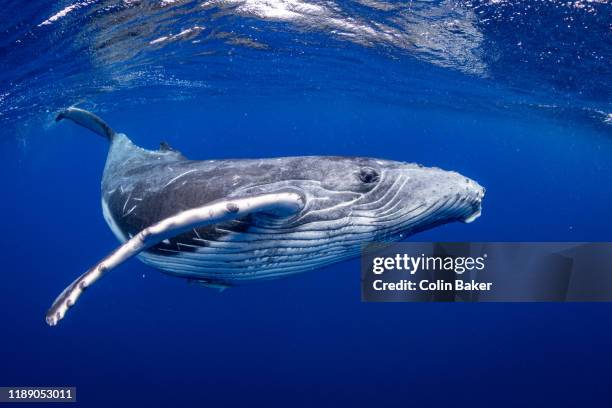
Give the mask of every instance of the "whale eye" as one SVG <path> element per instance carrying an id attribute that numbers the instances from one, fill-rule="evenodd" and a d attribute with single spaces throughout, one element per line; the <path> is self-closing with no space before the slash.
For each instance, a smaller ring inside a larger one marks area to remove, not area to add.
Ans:
<path id="1" fill-rule="evenodd" d="M 364 183 L 368 184 L 373 183 L 379 180 L 379 176 L 378 172 L 374 169 L 369 167 L 365 167 L 361 168 L 358 174 L 359 179 Z"/>

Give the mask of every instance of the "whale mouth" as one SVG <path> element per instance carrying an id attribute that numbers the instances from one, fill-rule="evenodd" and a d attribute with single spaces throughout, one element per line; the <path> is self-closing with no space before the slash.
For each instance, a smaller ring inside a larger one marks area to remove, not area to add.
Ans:
<path id="1" fill-rule="evenodd" d="M 482 201 L 484 197 L 486 191 L 484 187 L 478 186 L 478 187 L 472 200 L 472 205 L 473 211 L 469 214 L 464 217 L 461 221 L 467 224 L 471 223 L 481 216 L 482 212 Z"/>
<path id="2" fill-rule="evenodd" d="M 477 219 L 478 218 L 479 218 L 482 212 L 481 210 L 481 206 L 479 206 L 477 210 L 473 213 L 462 220 L 462 222 L 466 223 L 467 224 L 471 223 Z"/>

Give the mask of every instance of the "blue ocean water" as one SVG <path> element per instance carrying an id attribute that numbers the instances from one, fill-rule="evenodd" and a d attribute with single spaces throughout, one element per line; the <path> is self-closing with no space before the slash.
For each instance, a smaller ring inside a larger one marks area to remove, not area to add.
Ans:
<path id="1" fill-rule="evenodd" d="M 53 122 L 58 110 L 73 105 L 92 110 L 143 147 L 154 148 L 163 139 L 192 159 L 325 155 L 361 155 L 416 162 L 461 172 L 487 187 L 482 216 L 473 224 L 448 224 L 413 237 L 425 241 L 610 241 L 612 190 L 612 7 L 608 1 L 386 1 L 380 0 L 330 1 L 292 0 L 124 1 L 75 0 L 56 2 L 2 1 L 0 12 L 0 151 L 2 168 L 0 302 L 0 386 L 77 386 L 79 403 L 85 406 L 445 406 L 611 406 L 610 304 L 361 304 L 358 259 L 289 278 L 234 288 L 220 293 L 170 277 L 133 260 L 101 279 L 58 328 L 45 325 L 44 312 L 62 288 L 118 244 L 100 214 L 100 181 L 107 150 L 106 141 L 72 124 Z"/>

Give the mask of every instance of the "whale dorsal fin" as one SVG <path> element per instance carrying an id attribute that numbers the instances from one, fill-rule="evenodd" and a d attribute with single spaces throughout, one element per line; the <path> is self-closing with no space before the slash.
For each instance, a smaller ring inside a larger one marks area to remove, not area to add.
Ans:
<path id="1" fill-rule="evenodd" d="M 124 134 L 115 132 L 106 122 L 96 115 L 86 110 L 74 107 L 70 107 L 59 113 L 56 118 L 56 122 L 60 121 L 64 119 L 68 119 L 106 138 L 111 144 L 111 150 L 108 157 L 111 162 L 116 155 L 112 152 L 115 150 L 130 151 L 130 154 L 137 154 L 141 156 L 148 155 L 158 160 L 160 152 L 165 159 L 173 159 L 186 160 L 186 157 L 182 155 L 179 151 L 173 148 L 167 143 L 163 141 L 160 144 L 160 149 L 156 151 L 141 148 L 136 145 Z M 123 162 L 123 157 L 120 153 L 120 158 Z"/>
<path id="2" fill-rule="evenodd" d="M 64 119 L 69 119 L 78 124 L 104 137 L 110 141 L 114 139 L 115 132 L 109 125 L 96 115 L 88 111 L 75 107 L 71 107 L 59 113 L 56 118 L 56 122 L 60 121 Z"/>
<path id="3" fill-rule="evenodd" d="M 161 142 L 160 140 L 160 145 L 159 150 L 164 152 L 167 151 L 177 151 L 177 150 L 171 147 L 168 142 L 162 140 Z"/>
<path id="4" fill-rule="evenodd" d="M 270 194 L 255 195 L 242 198 L 221 200 L 214 203 L 184 211 L 160 221 L 146 228 L 120 246 L 69 285 L 56 299 L 46 314 L 46 320 L 49 325 L 54 326 L 62 319 L 69 308 L 74 305 L 84 290 L 106 273 L 134 256 L 166 239 L 177 235 L 189 230 L 203 226 L 236 219 L 255 213 L 267 213 L 286 216 L 299 212 L 304 206 L 303 198 L 300 194 L 293 192 L 282 192 Z"/>
<path id="5" fill-rule="evenodd" d="M 159 151 L 162 152 L 170 152 L 174 153 L 179 157 L 183 159 L 186 159 L 184 155 L 178 150 L 170 146 L 168 142 L 162 140 L 160 143 Z"/>

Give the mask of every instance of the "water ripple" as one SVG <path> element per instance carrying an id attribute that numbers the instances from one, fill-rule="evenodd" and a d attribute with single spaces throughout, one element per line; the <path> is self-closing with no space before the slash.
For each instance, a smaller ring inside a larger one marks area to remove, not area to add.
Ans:
<path id="1" fill-rule="evenodd" d="M 563 110 L 603 112 L 601 123 L 610 123 L 612 78 L 609 62 L 612 58 L 612 16 L 610 2 L 603 0 L 554 1 L 457 0 L 394 2 L 379 0 L 334 1 L 330 0 L 181 0 L 137 1 L 73 0 L 59 3 L 36 1 L 26 3 L 10 0 L 2 12 L 0 22 L 0 123 L 12 123 L 83 101 L 94 103 L 102 109 L 114 100 L 127 104 L 153 100 L 170 100 L 205 96 L 294 95 L 309 93 L 353 95 L 392 102 L 461 106 L 467 109 L 504 109 L 510 106 L 558 106 Z"/>

